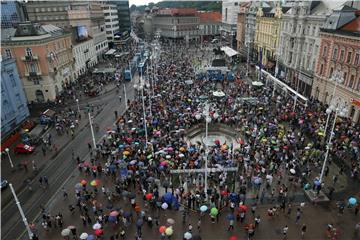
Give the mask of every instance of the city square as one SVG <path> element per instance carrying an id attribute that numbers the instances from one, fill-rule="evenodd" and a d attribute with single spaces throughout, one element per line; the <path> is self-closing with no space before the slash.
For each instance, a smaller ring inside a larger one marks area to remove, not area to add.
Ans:
<path id="1" fill-rule="evenodd" d="M 29 1 L 16 6 L 26 10 L 27 20 L 10 27 L 2 24 L 2 70 L 2 90 L 22 84 L 24 89 L 9 91 L 2 95 L 2 123 L 10 117 L 9 102 L 24 97 L 24 104 L 17 108 L 23 119 L 12 133 L 2 140 L 1 185 L 1 239 L 193 239 L 360 239 L 360 184 L 359 180 L 360 144 L 360 24 L 359 3 L 350 1 L 327 3 L 323 1 L 298 1 L 270 2 L 258 1 L 186 2 L 168 7 L 165 2 L 130 5 L 128 1 L 72 2 L 68 7 L 61 3 Z M 67 13 L 67 19 L 59 17 L 57 26 L 48 23 L 49 15 L 57 13 Z M 110 33 L 105 25 L 118 15 L 119 28 Z M 311 34 L 311 20 L 303 22 L 304 15 L 322 23 Z M 11 126 L 2 124 L 2 133 Z M 78 16 L 90 16 L 87 22 Z M 206 8 L 215 7 L 219 9 L 211 11 Z M 127 12 L 127 20 L 120 19 Z"/>

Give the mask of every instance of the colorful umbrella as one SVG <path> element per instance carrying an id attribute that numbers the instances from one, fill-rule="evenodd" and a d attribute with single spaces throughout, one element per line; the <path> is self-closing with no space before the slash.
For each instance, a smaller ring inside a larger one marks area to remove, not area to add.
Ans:
<path id="1" fill-rule="evenodd" d="M 110 212 L 109 216 L 118 216 L 119 214 L 119 212 L 117 211 L 113 211 L 111 212 Z"/>
<path id="2" fill-rule="evenodd" d="M 92 228 L 95 230 L 97 230 L 101 228 L 101 224 L 99 223 L 95 223 Z"/>
<path id="3" fill-rule="evenodd" d="M 171 236 L 173 234 L 173 230 L 172 227 L 168 227 L 167 229 L 166 227 L 165 233 L 167 236 Z"/>
<path id="4" fill-rule="evenodd" d="M 80 181 L 80 184 L 84 186 L 85 185 L 87 184 L 87 181 L 84 179 Z"/>
<path id="5" fill-rule="evenodd" d="M 160 233 L 164 233 L 166 230 L 166 226 L 160 226 L 159 231 Z"/>
<path id="6" fill-rule="evenodd" d="M 124 150 L 123 155 L 127 156 L 131 153 L 129 151 L 125 151 Z"/>
<path id="7" fill-rule="evenodd" d="M 216 216 L 218 213 L 218 209 L 214 207 L 212 209 L 211 207 L 210 213 L 212 216 Z"/>
<path id="8" fill-rule="evenodd" d="M 348 203 L 351 205 L 355 205 L 357 203 L 357 199 L 353 197 L 351 197 L 348 199 Z"/>
<path id="9" fill-rule="evenodd" d="M 89 235 L 86 240 L 95 240 L 95 236 L 93 235 Z"/>
<path id="10" fill-rule="evenodd" d="M 103 234 L 103 230 L 99 229 L 96 229 L 95 232 L 96 237 L 97 236 L 101 236 Z"/>
<path id="11" fill-rule="evenodd" d="M 202 212 L 206 212 L 208 209 L 209 208 L 205 205 L 204 205 L 200 207 L 200 211 Z"/>
<path id="12" fill-rule="evenodd" d="M 88 238 L 88 234 L 84 232 L 84 233 L 81 234 L 79 238 L 82 240 L 86 240 Z"/>
<path id="13" fill-rule="evenodd" d="M 167 218 L 167 223 L 171 225 L 175 224 L 175 220 L 171 218 L 169 218 L 168 220 Z"/>
<path id="14" fill-rule="evenodd" d="M 248 208 L 247 207 L 246 205 L 240 205 L 239 208 L 240 210 L 246 212 Z"/>
<path id="15" fill-rule="evenodd" d="M 90 183 L 91 186 L 95 187 L 99 185 L 100 184 L 100 180 L 98 179 L 94 179 L 96 180 L 92 180 Z"/>
<path id="16" fill-rule="evenodd" d="M 153 195 L 151 194 L 153 193 L 147 193 L 145 196 L 146 199 L 149 200 L 151 199 Z"/>

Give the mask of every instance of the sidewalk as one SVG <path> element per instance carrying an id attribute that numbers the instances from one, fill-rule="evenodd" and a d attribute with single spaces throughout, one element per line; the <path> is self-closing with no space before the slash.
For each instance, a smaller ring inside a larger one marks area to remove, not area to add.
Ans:
<path id="1" fill-rule="evenodd" d="M 53 160 L 57 155 L 64 147 L 72 142 L 72 138 L 70 134 L 63 133 L 60 137 L 53 126 L 44 134 L 50 133 L 52 136 L 53 145 L 55 145 L 58 150 L 57 151 L 48 149 L 45 156 L 43 154 L 41 149 L 41 145 L 37 146 L 35 150 L 31 155 L 21 154 L 15 154 L 13 151 L 14 146 L 19 142 L 14 143 L 10 148 L 10 154 L 12 161 L 14 165 L 14 169 L 11 168 L 10 163 L 6 155 L 1 162 L 2 173 L 2 178 L 7 180 L 8 182 L 12 184 L 16 192 L 18 193 L 26 187 L 26 180 L 28 179 L 32 180 L 37 185 L 37 176 L 45 167 L 48 162 Z M 12 198 L 11 192 L 9 188 L 2 190 L 1 204 L 3 208 Z M 82 113 L 82 117 L 79 121 L 79 126 L 75 130 L 75 137 L 84 127 L 88 126 L 88 119 L 84 113 Z M 37 170 L 33 170 L 33 160 L 37 168 Z M 20 167 L 18 166 L 23 165 Z"/>

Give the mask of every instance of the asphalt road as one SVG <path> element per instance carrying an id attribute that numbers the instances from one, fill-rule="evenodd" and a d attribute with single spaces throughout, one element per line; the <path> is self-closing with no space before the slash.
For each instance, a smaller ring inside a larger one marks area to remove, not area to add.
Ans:
<path id="1" fill-rule="evenodd" d="M 45 206 L 54 194 L 55 194 L 76 168 L 76 162 L 73 162 L 71 154 L 73 148 L 76 155 L 80 156 L 81 159 L 88 157 L 89 152 L 87 143 L 91 141 L 91 136 L 90 127 L 88 126 L 81 130 L 71 143 L 62 149 L 54 160 L 51 161 L 39 174 L 39 176 L 48 176 L 50 186 L 46 189 L 40 188 L 36 178 L 33 184 L 33 191 L 31 192 L 26 188 L 17 194 L 20 203 L 29 222 L 31 222 L 38 216 L 41 211 L 40 206 Z M 116 109 L 119 113 L 125 111 L 124 96 L 121 105 L 118 98 L 119 94 L 123 95 L 122 88 L 118 94 L 114 91 L 96 100 L 104 104 L 102 111 L 94 118 L 93 122 L 98 124 L 100 128 L 99 132 L 95 134 L 96 140 L 99 140 L 105 132 L 107 127 L 111 127 L 115 120 L 114 112 Z M 7 239 L 11 240 L 18 239 L 22 234 L 24 230 L 24 224 L 22 221 L 20 214 L 14 201 L 12 201 L 2 208 L 1 215 L 2 222 L 1 225 L 1 239 Z M 133 82 L 127 83 L 127 98 L 132 99 L 134 95 Z"/>

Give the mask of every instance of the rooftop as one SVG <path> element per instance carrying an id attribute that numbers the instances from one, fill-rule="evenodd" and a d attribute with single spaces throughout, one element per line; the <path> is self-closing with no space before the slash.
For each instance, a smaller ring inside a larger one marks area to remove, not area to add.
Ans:
<path id="1" fill-rule="evenodd" d="M 197 12 L 197 14 L 195 15 L 199 16 L 200 20 L 200 22 L 221 22 L 222 17 L 221 13 L 217 12 Z"/>

